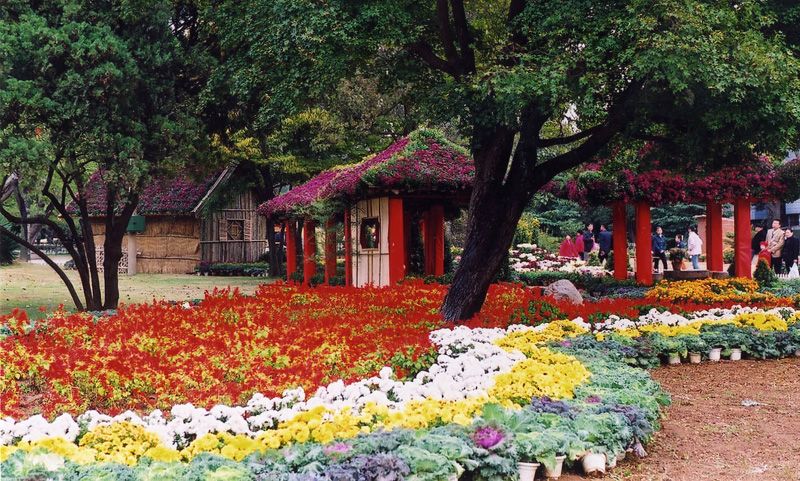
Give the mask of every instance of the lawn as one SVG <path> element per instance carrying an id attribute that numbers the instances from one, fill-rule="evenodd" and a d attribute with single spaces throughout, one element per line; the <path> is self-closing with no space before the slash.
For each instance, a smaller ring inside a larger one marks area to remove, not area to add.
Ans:
<path id="1" fill-rule="evenodd" d="M 120 302 L 129 303 L 151 302 L 154 298 L 169 300 L 201 299 L 205 291 L 212 290 L 216 287 L 237 287 L 242 293 L 252 294 L 258 285 L 270 282 L 274 279 L 254 277 L 211 277 L 175 274 L 143 274 L 129 276 L 122 274 L 120 278 Z M 0 267 L 0 313 L 5 313 L 14 308 L 23 308 L 33 317 L 37 317 L 39 307 L 44 305 L 49 311 L 63 303 L 67 309 L 74 308 L 67 289 L 61 280 L 52 269 L 45 265 L 29 263 L 16 263 L 12 265 Z M 66 271 L 80 293 L 80 286 L 77 271 Z"/>

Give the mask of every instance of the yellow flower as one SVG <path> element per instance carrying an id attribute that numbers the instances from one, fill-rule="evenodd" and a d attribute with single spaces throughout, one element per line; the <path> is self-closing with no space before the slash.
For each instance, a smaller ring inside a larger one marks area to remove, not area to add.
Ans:
<path id="1" fill-rule="evenodd" d="M 508 351 L 518 350 L 524 354 L 528 355 L 528 349 L 538 344 L 554 341 L 558 341 L 566 338 L 575 337 L 588 331 L 587 330 L 568 320 L 557 320 L 549 323 L 543 330 L 537 331 L 531 330 L 511 332 L 506 336 L 496 341 L 495 344 Z"/>
<path id="2" fill-rule="evenodd" d="M 141 426 L 126 422 L 116 422 L 111 424 L 97 427 L 82 437 L 80 441 L 80 446 L 94 449 L 97 453 L 96 460 L 100 462 L 107 461 L 130 465 L 134 465 L 143 454 L 150 449 L 160 444 L 158 437 Z"/>

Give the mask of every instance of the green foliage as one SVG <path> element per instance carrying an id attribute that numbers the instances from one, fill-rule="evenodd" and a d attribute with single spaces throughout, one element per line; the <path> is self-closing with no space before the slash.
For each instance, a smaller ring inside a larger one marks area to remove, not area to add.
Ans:
<path id="1" fill-rule="evenodd" d="M 697 223 L 695 216 L 705 214 L 705 206 L 700 204 L 672 204 L 663 206 L 655 206 L 651 209 L 652 225 L 662 227 L 666 236 L 671 238 L 678 234 L 683 234 L 685 239 L 686 237 L 688 228 Z"/>
<path id="2" fill-rule="evenodd" d="M 14 240 L 0 233 L 0 265 L 9 265 L 15 260 L 18 254 L 19 246 Z M 21 228 L 19 225 L 14 225 L 0 218 L 0 225 L 13 232 L 14 234 L 19 235 Z"/>
<path id="3" fill-rule="evenodd" d="M 209 263 L 203 262 L 198 265 L 196 272 L 203 274 L 207 274 L 219 276 L 266 276 L 269 268 L 269 264 L 265 262 L 245 263 Z"/>
<path id="4" fill-rule="evenodd" d="M 762 288 L 766 288 L 774 286 L 777 282 L 778 279 L 773 270 L 764 259 L 759 259 L 756 269 L 754 273 L 754 278 Z"/>

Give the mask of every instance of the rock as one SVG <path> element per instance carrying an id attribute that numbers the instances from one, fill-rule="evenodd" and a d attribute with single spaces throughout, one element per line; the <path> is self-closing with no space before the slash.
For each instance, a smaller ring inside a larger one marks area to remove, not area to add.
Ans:
<path id="1" fill-rule="evenodd" d="M 552 297 L 557 300 L 566 300 L 574 304 L 583 304 L 583 299 L 580 293 L 573 283 L 566 279 L 562 279 L 552 283 L 544 289 L 544 295 L 547 296 Z"/>

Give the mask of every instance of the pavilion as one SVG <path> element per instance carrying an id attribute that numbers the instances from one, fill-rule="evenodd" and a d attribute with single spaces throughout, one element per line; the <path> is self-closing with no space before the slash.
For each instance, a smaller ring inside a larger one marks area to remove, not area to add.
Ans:
<path id="1" fill-rule="evenodd" d="M 337 225 L 342 223 L 345 258 L 345 284 L 358 287 L 368 285 L 384 286 L 393 284 L 405 277 L 408 272 L 414 234 L 421 235 L 425 275 L 439 276 L 444 274 L 444 222 L 446 217 L 454 217 L 460 208 L 467 205 L 474 175 L 474 164 L 465 149 L 445 139 L 441 133 L 430 129 L 420 129 L 397 141 L 383 151 L 359 163 L 336 168 L 321 173 L 307 182 L 259 206 L 261 214 L 285 223 L 287 253 L 294 253 L 297 246 L 296 228 L 298 221 L 302 226 L 303 265 L 302 270 L 304 283 L 308 284 L 316 275 L 316 228 L 324 226 L 324 279 L 327 284 L 336 276 Z M 298 270 L 295 255 L 287 254 L 287 278 L 291 279 Z"/>

